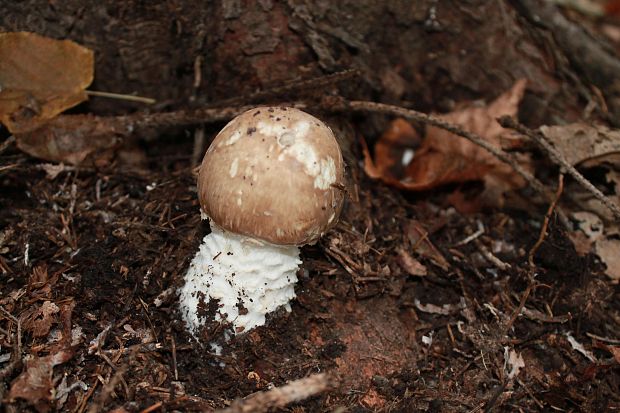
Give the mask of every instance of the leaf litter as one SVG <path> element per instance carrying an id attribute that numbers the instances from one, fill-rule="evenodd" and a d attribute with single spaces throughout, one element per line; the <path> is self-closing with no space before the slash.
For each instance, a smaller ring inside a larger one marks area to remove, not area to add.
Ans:
<path id="1" fill-rule="evenodd" d="M 454 402 L 449 395 L 459 393 L 454 399 L 471 404 L 487 397 L 481 388 L 491 388 L 501 376 L 502 354 L 503 349 L 504 371 L 509 379 L 516 378 L 525 366 L 525 360 L 532 360 L 531 348 L 535 348 L 541 362 L 526 364 L 533 374 L 537 367 L 545 365 L 545 370 L 537 380 L 528 384 L 533 385 L 535 394 L 544 397 L 560 381 L 558 377 L 568 371 L 563 359 L 567 352 L 554 351 L 553 346 L 558 345 L 547 331 L 539 331 L 534 323 L 520 320 L 522 330 L 515 332 L 515 345 L 521 345 L 521 353 L 502 345 L 505 338 L 498 336 L 492 323 L 486 321 L 486 314 L 478 307 L 500 309 L 492 314 L 499 319 L 514 308 L 514 297 L 509 296 L 511 283 L 518 282 L 519 273 L 504 274 L 500 271 L 489 273 L 487 278 L 477 272 L 478 280 L 470 274 L 465 280 L 460 271 L 477 270 L 475 261 L 467 259 L 469 254 L 484 243 L 491 244 L 490 237 L 499 235 L 490 231 L 475 242 L 459 244 L 454 242 L 462 239 L 462 231 L 454 236 L 449 232 L 464 227 L 465 218 L 461 217 L 446 228 L 432 231 L 433 240 L 429 239 L 429 234 L 420 221 L 410 219 L 411 215 L 417 216 L 420 211 L 411 212 L 411 205 L 396 201 L 397 208 L 393 208 L 393 193 L 363 183 L 361 199 L 370 200 L 365 206 L 374 205 L 358 215 L 362 223 L 352 227 L 348 238 L 340 234 L 331 234 L 332 239 L 343 239 L 337 243 L 325 243 L 333 247 L 334 259 L 343 266 L 348 263 L 364 263 L 359 265 L 351 265 L 346 272 L 333 263 L 318 259 L 307 266 L 321 275 L 307 281 L 308 290 L 300 292 L 300 305 L 295 316 L 289 319 L 273 320 L 273 324 L 267 329 L 253 333 L 246 341 L 238 343 L 239 354 L 250 354 L 247 350 L 251 348 L 254 359 L 231 361 L 239 371 L 218 370 L 217 377 L 213 377 L 214 366 L 219 359 L 213 360 L 202 354 L 192 353 L 192 358 L 207 357 L 198 362 L 190 361 L 178 366 L 174 363 L 174 376 L 178 367 L 186 385 L 196 392 L 220 404 L 231 397 L 232 392 L 247 389 L 242 382 L 244 377 L 263 377 L 262 382 L 280 381 L 292 372 L 305 372 L 309 369 L 329 369 L 334 362 L 345 372 L 347 367 L 352 371 L 361 370 L 365 378 L 372 379 L 374 383 L 381 383 L 382 375 L 389 376 L 387 387 L 371 388 L 361 400 L 365 402 L 371 394 L 374 406 L 381 407 L 387 398 L 397 398 L 440 401 Z M 100 351 L 107 343 L 110 347 L 109 354 L 117 354 L 114 363 L 118 362 L 128 344 L 151 339 L 149 332 L 154 330 L 159 345 L 168 341 L 168 334 L 183 334 L 179 325 L 169 328 L 172 301 L 147 311 L 136 305 L 133 311 L 127 311 L 118 303 L 126 301 L 131 304 L 134 297 L 129 291 L 137 291 L 141 295 L 159 297 L 156 293 L 165 288 L 173 288 L 175 276 L 182 272 L 182 264 L 175 263 L 162 255 L 168 245 L 181 257 L 194 247 L 176 231 L 183 225 L 194 230 L 197 226 L 196 222 L 185 218 L 196 208 L 191 203 L 190 179 L 183 174 L 183 183 L 172 187 L 177 193 L 168 192 L 161 198 L 147 198 L 157 192 L 141 193 L 134 188 L 142 186 L 143 182 L 137 184 L 128 179 L 119 183 L 113 174 L 104 172 L 104 176 L 86 173 L 78 177 L 71 169 L 43 168 L 55 177 L 65 173 L 84 190 L 71 195 L 83 230 L 80 244 L 87 252 L 67 257 L 66 240 L 55 238 L 47 230 L 55 224 L 56 215 L 47 213 L 48 204 L 54 205 L 54 210 L 63 212 L 63 183 L 44 180 L 32 183 L 27 189 L 33 192 L 33 198 L 38 201 L 32 209 L 33 214 L 24 213 L 23 221 L 33 223 L 43 221 L 46 229 L 36 228 L 31 232 L 39 238 L 49 238 L 51 248 L 58 247 L 55 258 L 61 257 L 79 263 L 79 270 L 69 278 L 48 277 L 46 271 L 40 270 L 34 272 L 29 281 L 27 298 L 19 303 L 21 309 L 31 300 L 52 296 L 51 284 L 57 281 L 65 288 L 69 288 L 76 277 L 94 278 L 98 281 L 92 285 L 96 292 L 87 291 L 85 297 L 78 297 L 83 317 L 80 321 L 88 326 L 89 348 L 82 346 L 80 356 L 87 357 L 92 350 L 92 357 L 103 357 Z M 24 370 L 11 384 L 10 397 L 28 400 L 40 411 L 48 410 L 53 399 L 54 367 L 71 360 L 73 354 L 61 345 L 42 348 L 33 345 L 31 351 L 49 355 L 43 356 L 36 355 L 27 360 Z M 506 178 L 503 168 L 478 154 L 472 148 L 442 149 L 447 152 L 443 156 L 462 160 L 460 169 L 442 171 L 435 177 L 427 172 L 429 189 L 441 185 L 472 180 L 484 181 L 488 189 L 496 188 L 500 193 L 506 188 L 520 188 Z M 143 348 L 139 355 L 143 365 L 137 367 L 155 366 L 152 376 L 144 383 L 130 383 L 139 393 L 136 398 L 143 401 L 161 400 L 152 406 L 161 407 L 164 402 L 167 408 L 175 403 L 174 390 L 166 390 L 174 385 L 172 369 L 164 354 L 150 354 L 148 349 Z M 399 148 L 386 146 L 383 157 L 393 162 L 381 172 L 388 174 L 399 168 L 406 174 L 416 157 L 416 149 L 424 148 L 430 160 L 436 148 L 415 137 L 417 132 L 410 124 L 400 126 L 394 137 L 385 139 L 399 143 L 401 133 L 409 134 L 406 145 Z M 71 365 L 74 373 L 71 386 L 67 386 L 65 375 L 57 388 L 58 409 L 67 403 L 74 409 L 79 407 L 88 386 L 85 382 L 90 382 L 93 390 L 101 378 L 100 369 L 111 371 L 105 362 L 94 371 L 82 371 L 83 364 L 80 360 Z M 71 332 L 71 323 L 66 323 L 67 310 L 64 305 L 47 300 L 42 303 L 32 315 L 39 324 L 23 325 L 31 332 L 39 331 L 42 337 L 49 333 L 58 313 L 60 320 L 65 320 L 63 330 Z M 477 133 L 491 137 L 497 145 L 519 144 L 503 131 L 496 135 L 490 112 L 485 115 L 473 111 L 461 116 L 465 123 L 480 124 Z M 555 308 L 555 301 L 576 311 L 580 311 L 580 305 L 567 301 L 561 293 L 567 281 L 555 274 L 550 278 L 548 272 L 556 271 L 551 257 L 551 263 L 541 263 L 541 277 L 546 277 L 552 281 L 554 289 L 559 291 L 557 296 L 548 302 Z M 392 308 L 381 294 L 384 290 L 390 291 L 389 295 L 401 300 L 401 296 L 413 295 L 413 307 L 404 300 Z M 120 270 L 121 278 L 114 272 L 119 268 L 125 268 L 127 247 L 134 248 L 137 259 L 129 272 Z M 166 211 L 170 223 L 170 210 L 177 211 L 180 203 L 186 215 L 164 230 Z M 580 383 L 573 383 L 575 389 L 567 393 L 566 399 L 573 403 L 582 403 Z M 11 256 L 11 264 L 23 271 L 19 254 L 13 245 L 3 253 Z M 156 277 L 158 285 L 153 293 L 153 285 L 149 286 L 150 268 L 159 268 L 165 265 L 169 267 Z M 45 247 L 34 245 L 32 249 L 31 259 L 45 260 Z M 242 384 L 232 390 L 219 388 L 223 379 L 234 379 Z M 133 237 L 133 243 L 118 240 L 108 235 L 121 228 L 126 237 Z M 348 289 L 353 284 L 354 297 L 365 299 L 367 310 L 361 311 Z M 328 336 L 321 336 L 319 326 L 334 321 L 334 326 Z M 533 296 L 530 300 L 543 308 L 549 298 L 541 293 L 538 298 Z M 312 308 L 321 308 L 340 303 L 325 315 L 313 313 Z M 310 330 L 316 341 L 304 340 L 298 332 Z M 379 322 L 355 323 L 356 319 L 369 320 L 368 314 L 374 317 L 382 316 Z M 465 359 L 453 358 L 462 363 L 456 367 L 447 362 L 455 354 L 461 354 Z M 465 251 L 459 255 L 447 249 L 446 245 L 457 245 Z M 565 258 L 560 247 L 546 255 L 559 257 L 560 261 Z M 440 304 L 422 304 L 430 294 L 439 296 L 434 301 Z M 440 296 L 454 291 L 464 299 L 457 305 L 456 297 Z M 128 401 L 129 397 L 117 392 L 116 404 Z M 513 394 L 507 395 L 522 400 L 525 396 L 522 388 Z M 96 197 L 87 188 L 104 187 L 102 198 L 99 189 Z M 587 308 L 600 310 L 604 305 L 595 301 Z M 426 346 L 421 348 L 415 343 L 418 332 Z M 494 227 L 489 217 L 480 217 L 490 229 Z M 207 378 L 207 382 L 193 383 L 191 378 L 196 377 Z M 124 223 L 114 218 L 116 215 L 132 218 Z M 14 294 L 12 305 L 24 295 L 25 289 L 19 295 Z M 439 155 L 432 161 L 441 166 L 445 165 Z M 521 259 L 514 256 L 511 263 L 517 268 Z M 560 360 L 549 364 L 544 363 L 551 356 Z M 404 228 L 394 222 L 402 223 L 406 218 L 410 224 Z M 369 229 L 363 235 L 356 231 L 356 227 Z M 111 221 L 98 219 L 105 214 L 113 217 Z M 537 315 L 537 322 L 548 323 L 543 316 Z M 115 323 L 108 321 L 116 317 L 122 318 L 123 322 Z M 270 347 L 277 348 L 282 353 L 265 351 Z M 434 133 L 431 128 L 427 128 L 426 139 Z M 93 262 L 97 262 L 98 272 L 92 272 Z M 33 171 L 41 168 L 32 168 L 30 178 L 38 176 Z M 190 401 L 198 400 L 206 405 L 206 400 L 196 397 Z M 557 247 L 557 239 L 554 239 L 550 248 Z M 22 385 L 31 386 L 26 390 L 17 389 Z M 67 157 L 59 156 L 55 160 L 66 161 Z M 96 296 L 99 301 L 95 304 L 89 302 Z M 69 395 L 71 388 L 80 396 Z M 20 241 L 24 240 L 22 232 L 18 230 Z M 380 148 L 375 148 L 375 156 L 381 153 Z M 576 276 L 580 270 L 576 270 L 568 275 Z M 571 360 L 581 369 L 579 360 Z M 76 158 L 76 162 L 82 162 L 90 153 L 81 159 Z M 440 320 L 449 316 L 448 324 Z M 111 209 L 116 209 L 115 214 L 107 214 Z M 281 355 L 283 360 L 270 360 Z M 429 292 L 425 295 L 420 292 L 424 288 Z M 174 354 L 174 347 L 165 351 Z M 420 201 L 416 208 L 428 202 Z M 280 347 L 282 341 L 286 341 L 286 347 Z M 414 276 L 415 282 L 411 282 L 409 275 Z M 591 226 L 591 233 L 595 234 L 595 227 Z M 247 369 L 252 369 L 251 374 L 245 374 Z M 555 406 L 554 401 L 549 401 L 549 406 Z M 166 205 L 162 212 L 156 209 Z M 374 230 L 368 223 L 374 221 Z M 346 296 L 346 302 L 337 300 Z M 480 388 L 471 389 L 472 383 Z M 277 341 L 273 336 L 273 331 L 277 333 Z M 124 411 L 125 407 L 118 407 L 118 411 Z M 613 301 L 607 300 L 606 304 L 612 305 Z M 442 378 L 437 387 L 437 377 Z M 448 386 L 445 393 L 441 386 Z M 477 118 L 479 122 L 474 121 L 467 118 Z M 500 224 L 509 226 L 515 222 Z M 537 310 L 537 314 L 548 315 Z M 556 318 L 548 314 L 549 320 Z M 159 342 L 166 335 L 166 341 Z M 165 237 L 158 233 L 161 229 Z M 463 316 L 457 315 L 460 309 Z M 350 242 L 352 238 L 359 243 Z M 76 197 L 82 200 L 76 203 Z M 94 245 L 86 247 L 84 243 Z M 472 160 L 475 165 L 468 165 Z M 113 347 L 118 344 L 118 351 Z M 571 383 L 568 376 L 566 383 Z M 154 327 L 150 317 L 155 321 Z M 444 257 L 450 257 L 450 262 Z"/>
<path id="2" fill-rule="evenodd" d="M 54 398 L 54 386 L 52 378 L 54 367 L 67 362 L 74 356 L 71 350 L 62 350 L 53 354 L 42 357 L 38 357 L 34 356 L 27 360 L 25 370 L 12 382 L 8 397 L 11 399 L 24 399 L 32 403 L 36 407 L 39 412 L 44 412 L 49 410 L 49 404 Z"/>
<path id="3" fill-rule="evenodd" d="M 549 140 L 568 162 L 585 170 L 596 168 L 603 170 L 603 179 L 607 185 L 607 196 L 619 203 L 620 199 L 620 130 L 614 129 L 600 125 L 588 125 L 579 123 L 559 126 L 541 126 L 540 131 Z M 589 193 L 574 185 L 570 191 L 572 199 L 580 210 L 573 212 L 571 216 L 575 224 L 575 230 L 568 234 L 579 254 L 584 255 L 592 253 L 598 256 L 606 268 L 605 272 L 609 278 L 615 282 L 620 282 L 620 227 L 617 221 L 602 204 Z"/>
<path id="4" fill-rule="evenodd" d="M 365 173 L 372 178 L 378 179 L 398 188 L 415 191 L 427 190 L 452 183 L 462 183 L 472 181 L 484 181 L 485 189 L 479 199 L 465 200 L 458 187 L 448 198 L 462 210 L 473 212 L 479 209 L 482 204 L 501 206 L 505 192 L 524 187 L 525 183 L 511 168 L 480 147 L 451 133 L 428 125 L 423 135 L 410 123 L 401 118 L 394 119 L 375 145 L 373 158 L 366 143 L 362 141 Z M 620 162 L 620 131 L 605 126 L 576 123 L 557 126 L 542 126 L 539 130 L 554 146 L 570 164 L 584 168 L 603 167 L 607 169 L 606 179 L 614 188 L 612 198 L 620 201 L 620 174 L 614 167 Z M 580 254 L 595 253 L 606 266 L 606 273 L 614 282 L 620 280 L 620 231 L 613 218 L 597 199 L 577 188 L 570 192 L 580 194 L 583 207 L 588 209 L 572 214 L 578 226 L 570 235 Z M 526 85 L 526 81 L 517 81 L 513 87 L 486 106 L 472 105 L 439 117 L 481 136 L 498 147 L 519 147 L 523 145 L 522 141 L 500 126 L 496 119 L 501 116 L 515 116 Z M 420 275 L 424 271 L 401 252 L 401 263 L 412 274 Z M 527 169 L 532 169 L 531 161 L 527 155 L 521 153 L 518 158 Z"/>
<path id="5" fill-rule="evenodd" d="M 525 186 L 525 181 L 513 171 L 512 167 L 500 161 L 493 155 L 479 146 L 442 129 L 427 125 L 425 133 L 422 137 L 413 125 L 402 119 L 394 119 L 374 147 L 374 160 L 368 148 L 364 146 L 364 167 L 367 174 L 398 188 L 415 191 L 429 190 L 446 184 L 476 181 L 484 181 L 488 199 L 500 199 L 504 192 Z M 506 145 L 511 146 L 515 141 L 510 132 L 500 126 L 496 119 L 502 115 L 516 116 L 526 85 L 526 80 L 519 80 L 508 90 L 487 105 L 471 104 L 461 109 L 437 117 L 461 127 L 465 130 L 478 134 L 498 148 Z M 525 166 L 530 167 L 529 157 L 522 155 L 519 161 Z"/>
<path id="6" fill-rule="evenodd" d="M 607 293 L 587 306 L 570 297 L 566 289 L 583 294 L 587 281 L 577 276 L 593 268 L 583 258 L 566 270 L 566 249 L 553 226 L 540 269 L 541 281 L 553 287 L 534 291 L 526 306 L 539 312 L 524 312 L 507 338 L 497 328 L 516 307 L 524 256 L 516 251 L 526 244 L 532 228 L 528 223 L 503 214 L 483 214 L 470 218 L 434 205 L 428 198 L 409 203 L 397 191 L 364 179 L 358 181 L 359 201 L 350 204 L 337 231 L 331 232 L 321 245 L 303 249 L 306 266 L 314 275 L 305 276 L 293 314 L 274 318 L 268 326 L 242 338 L 218 354 L 208 354 L 189 341 L 182 325 L 174 319 L 175 299 L 161 299 L 162 291 L 174 290 L 202 233 L 190 167 L 161 161 L 147 178 L 121 175 L 109 170 L 94 172 L 62 169 L 54 180 L 44 179 L 45 171 L 33 164 L 18 181 L 16 170 L 8 175 L 33 196 L 19 204 L 20 219 L 9 222 L 3 245 L 9 249 L 3 253 L 14 272 L 30 273 L 25 286 L 14 281 L 1 286 L 8 305 L 18 313 L 49 300 L 61 309 L 53 317 L 48 341 L 28 339 L 28 351 L 36 355 L 10 384 L 16 398 L 43 409 L 72 410 L 94 404 L 114 373 L 105 356 L 116 366 L 128 366 L 123 378 L 132 393 L 126 394 L 122 382 L 115 388 L 108 407 L 146 409 L 155 403 L 170 410 L 206 410 L 257 390 L 256 381 L 247 379 L 252 371 L 262 382 L 279 385 L 312 370 L 337 371 L 346 377 L 347 389 L 367 388 L 358 383 L 376 383 L 352 402 L 385 409 L 395 400 L 402 400 L 403 411 L 415 411 L 419 403 L 442 398 L 449 407 L 464 400 L 471 405 L 489 397 L 477 387 L 494 388 L 498 377 L 507 377 L 511 372 L 528 386 L 536 397 L 545 397 L 564 372 L 578 370 L 587 360 L 578 358 L 573 368 L 566 350 L 548 345 L 552 331 L 571 328 L 568 323 L 547 325 L 563 313 L 581 314 L 583 308 L 601 311 L 614 303 Z M 62 365 L 56 363 L 65 358 L 66 341 L 49 341 L 58 323 L 64 339 L 72 336 L 71 323 L 64 323 L 62 297 L 76 296 L 76 326 L 81 326 L 84 338 L 75 344 L 75 355 Z M 481 264 L 472 258 L 479 252 L 479 243 L 514 266 L 514 270 L 487 272 L 488 263 Z M 65 228 L 60 216 L 73 213 L 79 253 L 74 254 L 68 239 L 55 236 Z M 530 405 L 529 395 L 517 384 L 509 402 Z M 577 385 L 567 397 L 570 403 L 580 403 L 588 385 Z M 32 270 L 24 264 L 23 247 L 29 241 Z M 173 390 L 175 370 L 185 389 L 184 396 Z M 462 242 L 481 225 L 485 228 L 474 241 Z M 303 405 L 318 411 L 325 397 Z M 498 240 L 515 246 L 509 250 L 492 246 Z M 596 334 L 611 335 L 596 323 L 591 323 Z M 613 322 L 612 313 L 603 313 L 601 323 Z M 33 380 L 31 392 L 16 390 Z M 344 399 L 334 393 L 330 407 Z M 504 358 L 506 344 L 516 351 Z M 415 260 L 404 264 L 402 251 Z M 154 149 L 166 154 L 171 149 L 159 146 Z M 145 187 L 152 182 L 159 182 L 149 191 Z M 127 355 L 137 348 L 135 360 Z M 237 383 L 231 389 L 221 383 Z M 63 263 L 71 263 L 71 270 L 66 270 Z M 426 275 L 417 275 L 423 265 Z M 16 401 L 18 409 L 27 403 Z M 496 309 L 495 316 L 485 309 Z M 70 182 L 79 189 L 72 192 Z"/>

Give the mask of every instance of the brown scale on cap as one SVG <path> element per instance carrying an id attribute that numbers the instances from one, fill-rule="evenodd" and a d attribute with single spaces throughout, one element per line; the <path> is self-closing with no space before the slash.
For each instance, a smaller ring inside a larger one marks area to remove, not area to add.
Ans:
<path id="1" fill-rule="evenodd" d="M 219 226 L 226 230 L 281 245 L 301 245 L 314 242 L 328 229 L 336 223 L 342 207 L 344 196 L 344 164 L 340 149 L 331 129 L 318 119 L 297 109 L 278 107 L 259 107 L 246 112 L 233 119 L 215 138 L 202 161 L 198 182 L 199 199 L 203 211 Z"/>

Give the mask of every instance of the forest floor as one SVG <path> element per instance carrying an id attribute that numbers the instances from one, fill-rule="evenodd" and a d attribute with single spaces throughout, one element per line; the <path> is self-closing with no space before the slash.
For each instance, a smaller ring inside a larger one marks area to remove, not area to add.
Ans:
<path id="1" fill-rule="evenodd" d="M 409 196 L 369 179 L 355 176 L 356 195 L 349 199 L 340 223 L 319 245 L 302 248 L 303 267 L 292 312 L 275 315 L 268 325 L 222 343 L 216 331 L 209 339 L 223 346 L 221 354 L 209 345 L 200 345 L 186 333 L 177 308 L 177 288 L 209 225 L 199 218 L 194 175 L 188 161 L 189 145 L 164 141 L 147 151 L 149 168 L 139 173 L 67 169 L 51 179 L 40 163 L 16 151 L 3 154 L 3 163 L 17 165 L 2 175 L 0 207 L 2 283 L 2 379 L 11 386 L 3 389 L 6 411 L 23 411 L 34 405 L 38 410 L 93 411 L 93 405 L 119 411 L 193 411 L 222 407 L 234 399 L 318 372 L 335 372 L 339 384 L 333 390 L 290 407 L 290 411 L 474 411 L 498 406 L 503 410 L 611 411 L 620 408 L 620 373 L 612 354 L 620 322 L 620 295 L 591 254 L 580 258 L 555 217 L 550 220 L 547 234 L 534 256 L 535 268 L 528 265 L 528 254 L 539 237 L 546 207 L 528 211 L 507 208 L 464 216 L 448 205 L 443 191 Z M 427 275 L 411 276 L 413 258 L 406 251 L 416 251 Z M 477 191 L 475 184 L 463 191 Z"/>
<path id="2" fill-rule="evenodd" d="M 363 412 L 620 411 L 620 251 L 618 220 L 545 151 L 529 142 L 503 146 L 503 130 L 494 120 L 500 115 L 535 114 L 540 109 L 533 98 L 522 100 L 526 84 L 518 79 L 512 90 L 497 90 L 495 101 L 448 105 L 442 119 L 465 129 L 469 126 L 507 152 L 522 154 L 517 164 L 534 174 L 532 180 L 520 181 L 512 169 L 476 146 L 444 142 L 465 142 L 424 118 L 414 118 L 413 126 L 395 123 L 376 134 L 364 130 L 379 116 L 396 112 L 331 102 L 328 115 L 337 112 L 347 126 L 348 193 L 340 222 L 316 244 L 300 249 L 303 262 L 291 311 L 272 314 L 267 324 L 244 334 L 230 335 L 223 326 L 203 331 L 198 340 L 187 332 L 178 308 L 178 288 L 210 225 L 200 218 L 196 184 L 195 147 L 182 125 L 156 136 L 150 131 L 127 144 L 125 155 L 79 166 L 47 162 L 25 153 L 24 138 L 0 128 L 0 410 L 7 412 L 95 412 L 136 413 L 184 411 L 260 412 L 275 409 L 292 412 Z M 576 131 L 563 124 L 560 129 L 535 132 L 553 141 L 564 159 L 616 203 L 620 202 L 619 131 L 607 128 Z M 592 85 L 590 103 L 573 96 L 595 120 L 612 119 L 600 90 Z M 410 167 L 407 149 L 415 148 L 416 154 L 441 154 L 423 168 Z M 223 116 L 202 127 L 208 142 L 231 116 Z M 428 172 L 447 179 L 423 183 L 413 178 Z M 561 139 L 581 137 L 588 149 Z M 413 135 L 426 127 L 425 144 Z M 384 116 L 381 127 L 396 116 Z"/>

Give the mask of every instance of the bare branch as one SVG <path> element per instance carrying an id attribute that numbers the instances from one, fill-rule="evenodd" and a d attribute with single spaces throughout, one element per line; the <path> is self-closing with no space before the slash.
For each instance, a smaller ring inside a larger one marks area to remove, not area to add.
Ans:
<path id="1" fill-rule="evenodd" d="M 308 398 L 319 394 L 333 387 L 332 381 L 326 374 L 321 373 L 291 382 L 281 387 L 272 389 L 268 391 L 254 393 L 243 399 L 236 399 L 228 408 L 216 411 L 219 413 L 257 413 L 264 412 L 274 408 L 281 408 L 291 403 L 302 401 Z"/>

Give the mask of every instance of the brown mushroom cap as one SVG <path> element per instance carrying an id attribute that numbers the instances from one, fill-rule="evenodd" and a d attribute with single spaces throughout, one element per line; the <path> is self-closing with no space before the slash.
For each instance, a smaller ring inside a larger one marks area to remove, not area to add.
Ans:
<path id="1" fill-rule="evenodd" d="M 198 193 L 202 209 L 214 222 L 225 230 L 282 245 L 301 245 L 314 242 L 329 228 L 336 223 L 342 207 L 344 196 L 344 164 L 340 149 L 331 129 L 315 117 L 294 108 L 276 107 L 259 107 L 239 115 L 224 127 L 211 144 L 203 159 L 198 180 Z"/>

